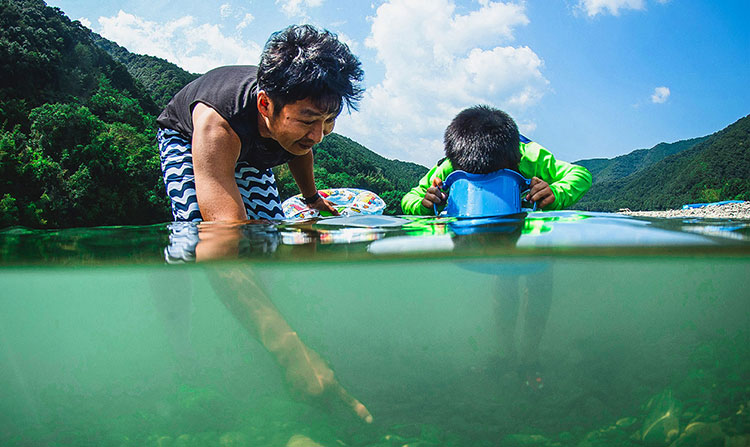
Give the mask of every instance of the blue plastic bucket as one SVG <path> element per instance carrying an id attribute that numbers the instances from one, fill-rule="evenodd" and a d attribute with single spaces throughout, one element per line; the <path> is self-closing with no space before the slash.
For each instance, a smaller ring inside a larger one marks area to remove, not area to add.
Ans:
<path id="1" fill-rule="evenodd" d="M 444 213 L 449 216 L 463 218 L 467 217 L 474 218 L 514 215 L 522 212 L 521 199 L 522 192 L 528 189 L 531 181 L 513 170 L 502 169 L 488 174 L 473 174 L 462 171 L 455 171 L 448 176 L 443 184 L 443 189 L 450 189 Z"/>

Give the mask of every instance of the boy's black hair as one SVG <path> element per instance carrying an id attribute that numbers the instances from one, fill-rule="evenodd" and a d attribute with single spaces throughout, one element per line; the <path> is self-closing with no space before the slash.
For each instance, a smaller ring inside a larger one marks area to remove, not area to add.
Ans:
<path id="1" fill-rule="evenodd" d="M 293 25 L 271 35 L 264 48 L 258 68 L 258 88 L 266 92 L 275 105 L 274 114 L 278 113 L 286 105 L 308 97 L 325 112 L 338 114 L 342 111 L 344 102 L 350 110 L 355 110 L 364 90 L 361 86 L 364 74 L 359 59 L 352 54 L 347 45 L 339 41 L 336 35 L 326 30 L 319 30 L 310 25 Z"/>
<path id="2" fill-rule="evenodd" d="M 496 171 L 503 168 L 517 170 L 521 157 L 519 146 L 519 131 L 513 119 L 503 111 L 487 106 L 480 105 L 463 110 L 455 117 L 446 129 L 444 137 L 445 152 L 455 170 L 462 170 L 471 173 L 484 174 Z"/>

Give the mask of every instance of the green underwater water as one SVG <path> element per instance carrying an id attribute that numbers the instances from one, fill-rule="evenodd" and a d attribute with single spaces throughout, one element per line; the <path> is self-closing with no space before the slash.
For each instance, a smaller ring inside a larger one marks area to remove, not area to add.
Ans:
<path id="1" fill-rule="evenodd" d="M 11 229 L 0 233 L 0 446 L 284 446 L 289 445 L 364 446 L 532 446 L 748 445 L 750 439 L 750 293 L 747 288 L 750 257 L 746 222 L 640 220 L 582 213 L 530 214 L 521 228 L 506 226 L 474 233 L 431 220 L 375 229 L 348 225 L 292 224 L 271 228 L 257 225 L 242 233 L 238 258 L 166 265 L 161 254 L 171 239 L 167 226 L 87 229 L 46 232 Z M 370 424 L 360 421 L 336 393 L 313 396 L 297 390 L 286 367 L 271 353 L 277 344 L 259 324 L 248 324 L 246 309 L 267 312 L 269 308 L 333 374 L 347 394 L 362 402 L 375 419 Z"/>

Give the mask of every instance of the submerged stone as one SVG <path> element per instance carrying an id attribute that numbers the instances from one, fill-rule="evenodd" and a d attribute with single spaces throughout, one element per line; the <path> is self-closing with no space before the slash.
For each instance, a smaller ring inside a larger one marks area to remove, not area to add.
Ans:
<path id="1" fill-rule="evenodd" d="M 680 436 L 670 447 L 724 447 L 725 443 L 725 436 L 721 428 L 718 424 L 712 423 L 695 422 L 688 425 Z"/>
<path id="2" fill-rule="evenodd" d="M 247 437 L 243 433 L 239 432 L 228 432 L 219 437 L 219 445 L 222 447 L 243 447 L 249 445 Z"/>
<path id="3" fill-rule="evenodd" d="M 732 436 L 725 439 L 725 447 L 750 447 L 750 435 L 741 435 L 737 436 Z"/>
<path id="4" fill-rule="evenodd" d="M 316 442 L 310 438 L 301 434 L 297 434 L 292 436 L 287 442 L 286 447 L 324 447 L 323 445 Z"/>
<path id="5" fill-rule="evenodd" d="M 156 443 L 157 447 L 172 447 L 173 445 L 173 438 L 169 436 L 162 436 L 157 439 Z"/>
<path id="6" fill-rule="evenodd" d="M 626 417 L 618 420 L 615 424 L 618 427 L 622 428 L 626 428 L 631 426 L 637 422 L 637 419 L 633 417 Z"/>
<path id="7" fill-rule="evenodd" d="M 193 443 L 193 438 L 191 435 L 187 434 L 182 434 L 175 439 L 173 446 L 176 447 L 190 447 Z"/>
<path id="8" fill-rule="evenodd" d="M 501 443 L 501 447 L 528 447 L 545 446 L 551 443 L 549 439 L 541 435 L 512 434 L 504 437 Z"/>
<path id="9" fill-rule="evenodd" d="M 679 419 L 677 415 L 679 404 L 674 398 L 670 389 L 668 389 L 651 398 L 646 406 L 646 415 L 643 426 L 636 436 L 637 439 L 650 446 L 666 446 L 676 439 L 679 434 Z"/>

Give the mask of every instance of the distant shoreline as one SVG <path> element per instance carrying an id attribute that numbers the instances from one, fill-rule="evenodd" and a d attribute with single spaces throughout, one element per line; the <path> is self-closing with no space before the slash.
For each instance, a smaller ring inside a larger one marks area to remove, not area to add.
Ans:
<path id="1" fill-rule="evenodd" d="M 750 220 L 750 201 L 746 201 L 741 203 L 733 203 L 721 205 L 710 205 L 698 208 L 681 209 L 661 211 L 632 211 L 628 209 L 621 209 L 618 213 L 632 216 L 649 217 L 676 218 L 692 217 L 705 218 L 730 219 L 746 219 Z"/>

